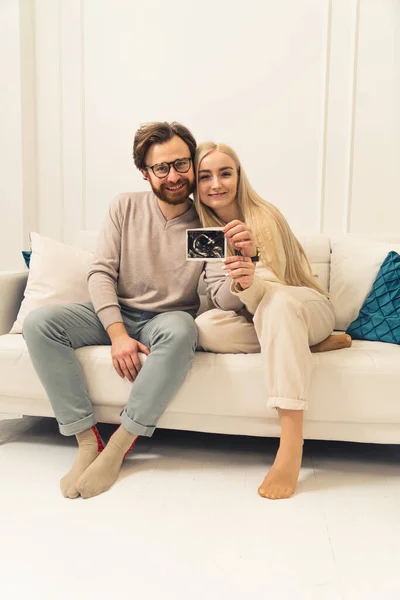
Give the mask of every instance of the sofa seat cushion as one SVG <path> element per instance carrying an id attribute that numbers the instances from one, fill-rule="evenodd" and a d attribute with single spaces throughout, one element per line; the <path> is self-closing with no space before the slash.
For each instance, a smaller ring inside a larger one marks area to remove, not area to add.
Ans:
<path id="1" fill-rule="evenodd" d="M 396 390 L 400 390 L 400 346 L 380 342 L 354 341 L 352 348 L 312 355 L 314 366 L 309 397 L 309 409 L 306 415 L 306 420 L 321 421 L 367 423 L 400 423 L 400 397 Z M 197 352 L 186 381 L 166 410 L 173 412 L 206 415 L 233 416 L 259 419 L 276 418 L 276 411 L 266 408 L 267 391 L 263 376 L 261 354 L 218 354 Z M 34 370 L 22 334 L 0 336 L 0 397 L 15 397 L 46 401 L 45 391 Z M 128 381 L 119 378 L 110 361 L 110 346 L 91 346 L 77 350 L 77 355 L 88 383 L 89 394 L 95 405 L 123 407 L 126 403 L 132 386 Z"/>

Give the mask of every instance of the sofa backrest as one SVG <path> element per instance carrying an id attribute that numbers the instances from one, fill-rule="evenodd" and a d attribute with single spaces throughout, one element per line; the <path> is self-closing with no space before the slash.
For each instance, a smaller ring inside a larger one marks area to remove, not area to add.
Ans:
<path id="1" fill-rule="evenodd" d="M 313 273 L 320 285 L 322 285 L 327 291 L 329 287 L 330 271 L 330 245 L 329 236 L 322 234 L 312 234 L 308 235 L 302 235 L 298 236 L 298 239 L 305 251 L 307 257 L 311 265 Z"/>
<path id="2" fill-rule="evenodd" d="M 298 238 L 306 253 L 307 257 L 311 264 L 314 274 L 322 286 L 328 289 L 329 282 L 330 248 L 329 237 L 322 234 L 313 234 L 311 235 L 299 236 Z M 98 231 L 79 231 L 76 245 L 82 249 L 90 252 L 94 252 Z"/>
<path id="3" fill-rule="evenodd" d="M 345 330 L 358 314 L 361 307 L 372 286 L 380 265 L 389 250 L 394 250 L 400 253 L 400 233 L 389 234 L 343 234 L 330 237 L 324 234 L 299 235 L 298 238 L 304 249 L 312 268 L 313 274 L 324 288 L 330 291 L 335 312 L 336 322 L 335 328 L 339 330 Z M 95 247 L 97 232 L 93 231 L 81 231 L 78 236 L 77 245 L 84 250 L 93 251 Z M 212 308 L 206 296 L 204 283 L 201 278 L 199 285 L 199 291 L 201 303 L 200 312 Z M 377 245 L 376 242 L 385 242 Z"/>

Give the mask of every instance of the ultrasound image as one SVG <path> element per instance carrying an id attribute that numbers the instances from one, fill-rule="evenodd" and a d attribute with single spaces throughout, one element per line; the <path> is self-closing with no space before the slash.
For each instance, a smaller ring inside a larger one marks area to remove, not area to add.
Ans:
<path id="1" fill-rule="evenodd" d="M 224 233 L 222 230 L 202 229 L 197 230 L 188 230 L 187 233 L 188 237 L 187 244 L 187 258 L 194 258 L 206 260 L 209 259 L 220 259 L 225 258 L 225 242 Z"/>

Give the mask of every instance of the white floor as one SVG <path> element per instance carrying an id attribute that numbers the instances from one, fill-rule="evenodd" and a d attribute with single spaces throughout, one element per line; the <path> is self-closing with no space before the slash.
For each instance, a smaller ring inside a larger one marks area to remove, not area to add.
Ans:
<path id="1" fill-rule="evenodd" d="M 244 600 L 251 598 L 326 600 L 400 600 L 400 447 L 318 442 L 306 442 L 304 462 L 297 494 L 288 501 L 269 501 L 258 497 L 256 490 L 274 457 L 278 441 L 158 430 L 151 440 L 141 439 L 130 458 L 126 460 L 120 479 L 109 492 L 89 500 L 65 500 L 58 489 L 59 480 L 73 462 L 76 450 L 74 439 L 59 436 L 54 419 L 26 419 L 0 422 L 0 508 L 0 597 L 4 600 L 23 599 L 63 599 L 138 598 L 170 600 L 215 599 Z M 108 426 L 99 426 L 106 438 L 114 429 Z"/>

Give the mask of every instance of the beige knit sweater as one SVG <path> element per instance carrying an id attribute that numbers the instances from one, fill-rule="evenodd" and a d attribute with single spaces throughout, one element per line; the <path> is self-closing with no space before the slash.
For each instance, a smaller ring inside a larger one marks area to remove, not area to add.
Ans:
<path id="1" fill-rule="evenodd" d="M 89 292 L 96 312 L 105 329 L 115 322 L 122 322 L 120 305 L 144 311 L 161 312 L 180 310 L 197 311 L 199 306 L 198 285 L 199 277 L 204 269 L 208 293 L 215 307 L 227 310 L 240 310 L 244 303 L 230 291 L 230 280 L 226 279 L 220 262 L 206 263 L 186 260 L 186 229 L 200 227 L 198 216 L 193 206 L 177 218 L 167 221 L 160 209 L 155 195 L 151 192 L 119 194 L 111 204 L 99 235 L 94 261 L 88 275 Z"/>

